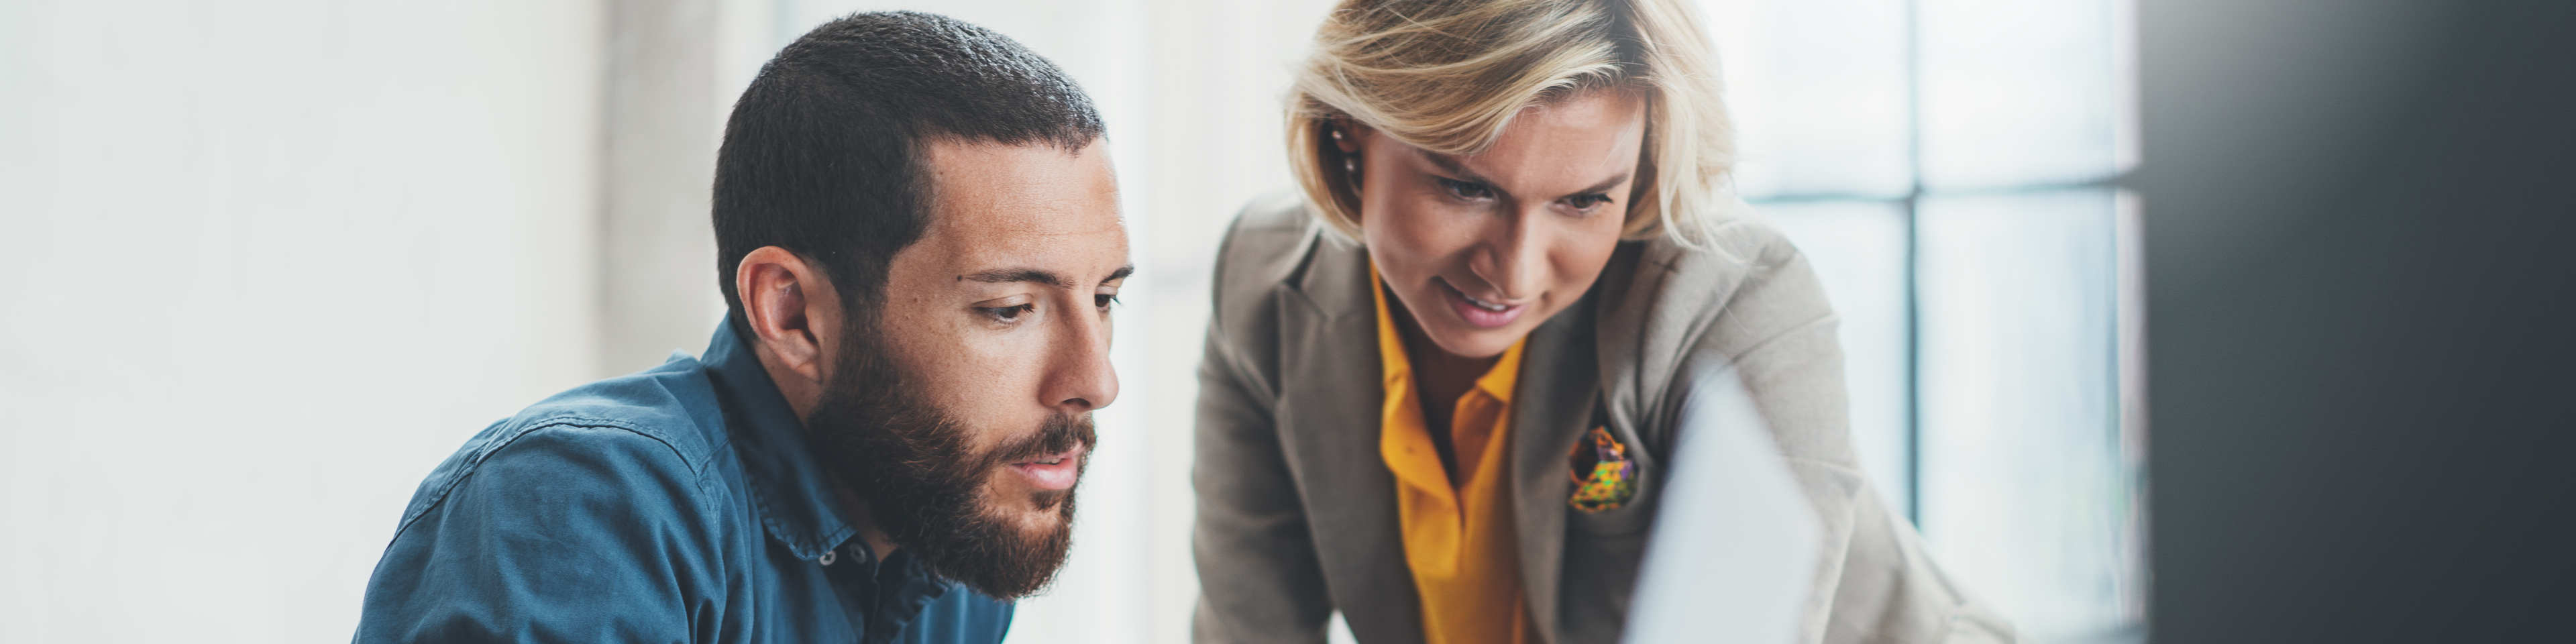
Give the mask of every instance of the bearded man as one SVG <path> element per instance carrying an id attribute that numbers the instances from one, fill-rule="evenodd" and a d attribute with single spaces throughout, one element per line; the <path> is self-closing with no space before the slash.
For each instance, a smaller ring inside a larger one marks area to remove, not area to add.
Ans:
<path id="1" fill-rule="evenodd" d="M 718 161 L 713 216 L 728 317 L 700 358 L 677 354 L 658 368 L 565 391 L 485 430 L 434 471 L 420 487 L 369 584 L 357 642 L 999 642 L 1017 598 L 1045 587 L 1068 553 L 1075 486 L 1094 438 L 1089 413 L 1115 399 L 1118 384 L 1109 363 L 1109 307 L 1129 269 L 1113 177 L 1094 106 L 1059 69 L 1007 38 L 953 19 L 914 13 L 872 13 L 828 23 L 790 45 L 762 70 L 733 110 Z"/>

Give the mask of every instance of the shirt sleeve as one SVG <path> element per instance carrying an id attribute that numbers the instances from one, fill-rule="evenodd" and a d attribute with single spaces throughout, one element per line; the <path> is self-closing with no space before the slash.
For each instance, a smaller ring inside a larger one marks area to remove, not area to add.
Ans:
<path id="1" fill-rule="evenodd" d="M 658 439 L 620 427 L 555 424 L 530 429 L 490 451 L 396 534 L 369 583 L 355 642 L 677 642 L 710 640 L 719 603 L 702 599 L 722 581 L 713 576 L 712 526 L 698 490 L 698 473 L 678 453 Z"/>

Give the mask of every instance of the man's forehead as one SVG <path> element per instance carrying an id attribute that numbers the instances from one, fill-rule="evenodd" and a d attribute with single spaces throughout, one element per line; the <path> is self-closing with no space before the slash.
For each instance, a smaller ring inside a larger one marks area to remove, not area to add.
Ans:
<path id="1" fill-rule="evenodd" d="M 1107 273 L 1125 265 L 1126 237 L 1118 206 L 1115 178 L 1097 140 L 1083 149 L 1070 151 L 1047 145 L 1020 145 L 942 140 L 927 146 L 933 181 L 931 221 L 919 245 L 942 255 L 939 262 L 955 270 L 973 272 L 1046 265 L 1056 272 Z"/>
<path id="2" fill-rule="evenodd" d="M 992 204 L 954 204 L 936 209 L 925 235 L 943 233 L 988 237 L 996 241 L 1013 238 L 1035 239 L 1124 235 L 1123 221 L 1114 207 L 1085 210 L 1078 204 L 1035 200 Z"/>
<path id="3" fill-rule="evenodd" d="M 1099 232 L 1119 226 L 1116 177 L 1098 140 L 1076 151 L 1043 144 L 1020 145 L 943 139 L 928 144 L 926 157 L 931 183 L 929 194 L 934 225 L 1015 229 L 1044 234 L 1078 234 Z"/>

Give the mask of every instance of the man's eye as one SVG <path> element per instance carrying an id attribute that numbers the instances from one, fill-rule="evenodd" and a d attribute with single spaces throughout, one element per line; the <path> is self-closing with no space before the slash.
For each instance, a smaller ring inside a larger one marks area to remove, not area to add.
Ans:
<path id="1" fill-rule="evenodd" d="M 1023 314 L 1033 311 L 1035 307 L 1032 303 L 1006 307 L 982 308 L 978 309 L 1000 321 L 1009 322 L 1014 322 Z"/>
<path id="2" fill-rule="evenodd" d="M 1118 302 L 1117 296 L 1113 294 L 1095 294 L 1095 307 L 1103 309 L 1107 309 L 1113 304 Z"/>
<path id="3" fill-rule="evenodd" d="M 1463 199 L 1472 200 L 1484 199 L 1492 196 L 1489 188 L 1480 184 L 1439 177 L 1435 177 L 1441 187 L 1453 196 Z"/>

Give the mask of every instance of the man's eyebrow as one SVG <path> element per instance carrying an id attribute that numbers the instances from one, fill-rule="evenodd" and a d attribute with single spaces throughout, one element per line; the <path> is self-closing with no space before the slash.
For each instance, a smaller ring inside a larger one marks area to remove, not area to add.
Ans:
<path id="1" fill-rule="evenodd" d="M 1034 282 L 1064 288 L 1074 288 L 1073 282 L 1050 271 L 1033 268 L 1002 268 L 971 273 L 958 276 L 958 281 L 973 281 L 991 283 Z"/>
<path id="2" fill-rule="evenodd" d="M 1033 268 L 1002 268 L 971 273 L 958 276 L 957 281 L 973 281 L 989 283 L 1033 282 L 1061 288 L 1076 288 L 1074 282 L 1048 270 Z M 1100 282 L 1106 283 L 1123 279 L 1132 274 L 1135 267 L 1131 264 L 1114 271 Z"/>

